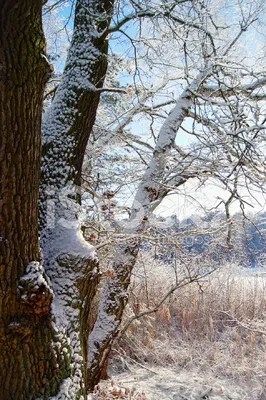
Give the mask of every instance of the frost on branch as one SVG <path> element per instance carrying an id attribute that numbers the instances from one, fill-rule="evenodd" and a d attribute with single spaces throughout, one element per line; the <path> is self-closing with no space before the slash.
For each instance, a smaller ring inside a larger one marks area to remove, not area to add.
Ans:
<path id="1" fill-rule="evenodd" d="M 26 269 L 26 273 L 20 278 L 18 289 L 20 293 L 22 303 L 26 306 L 29 312 L 36 315 L 40 317 L 50 312 L 50 308 L 52 301 L 53 297 L 53 293 L 46 278 L 44 270 L 42 266 L 39 262 L 33 261 L 28 264 Z"/>

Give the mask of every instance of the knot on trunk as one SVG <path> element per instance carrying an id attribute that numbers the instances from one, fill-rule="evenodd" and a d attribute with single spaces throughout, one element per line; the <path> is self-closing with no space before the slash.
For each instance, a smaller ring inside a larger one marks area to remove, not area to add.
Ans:
<path id="1" fill-rule="evenodd" d="M 50 308 L 52 301 L 53 297 L 53 293 L 46 278 L 44 270 L 41 264 L 38 262 L 33 261 L 28 265 L 26 269 L 26 273 L 20 278 L 18 289 L 20 294 L 22 304 L 26 307 L 28 312 L 35 315 L 40 317 L 50 312 Z"/>

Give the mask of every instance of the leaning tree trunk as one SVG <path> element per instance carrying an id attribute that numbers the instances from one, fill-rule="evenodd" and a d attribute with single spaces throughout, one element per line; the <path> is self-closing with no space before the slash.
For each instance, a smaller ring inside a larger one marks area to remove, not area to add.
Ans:
<path id="1" fill-rule="evenodd" d="M 180 127 L 188 113 L 192 104 L 192 92 L 208 77 L 206 72 L 200 75 L 181 95 L 176 105 L 164 123 L 159 133 L 153 156 L 144 174 L 139 186 L 133 203 L 131 217 L 128 223 L 128 230 L 124 233 L 130 233 L 131 240 L 127 243 L 122 245 L 117 245 L 113 265 L 113 270 L 106 280 L 101 296 L 97 319 L 88 341 L 88 386 L 91 391 L 102 376 L 102 372 L 106 369 L 109 354 L 114 340 L 118 335 L 122 317 L 127 301 L 127 289 L 130 283 L 132 272 L 138 256 L 140 241 L 139 236 L 144 230 L 150 213 L 159 205 L 163 198 L 165 190 L 161 183 L 164 177 L 166 163 L 175 142 L 176 135 Z M 184 172 L 186 168 L 182 168 L 183 172 L 176 176 L 172 186 L 179 186 L 183 184 L 191 177 L 195 176 L 195 174 L 188 174 Z M 135 240 L 131 239 L 135 234 Z"/>
<path id="2" fill-rule="evenodd" d="M 58 341 L 50 316 L 50 307 L 52 300 L 52 292 L 46 279 L 40 260 L 38 237 L 38 213 L 37 208 L 41 145 L 41 121 L 43 90 L 49 75 L 49 65 L 44 54 L 45 43 L 42 29 L 41 16 L 42 0 L 0 0 L 0 396 L 1 400 L 29 400 L 37 398 L 45 398 L 56 393 L 63 375 L 68 373 L 63 367 L 66 363 L 62 353 L 56 346 Z M 62 366 L 59 378 L 57 365 Z"/>
<path id="3" fill-rule="evenodd" d="M 81 399 L 83 388 L 86 393 L 86 365 L 89 311 L 91 302 L 97 288 L 98 276 L 98 265 L 91 246 L 83 239 L 77 216 L 79 207 L 81 174 L 82 164 L 88 139 L 92 129 L 106 72 L 108 43 L 105 38 L 112 14 L 113 0 L 78 0 L 76 6 L 73 36 L 62 79 L 56 93 L 53 103 L 44 115 L 42 128 L 43 140 L 43 156 L 41 172 L 40 199 L 40 230 L 45 269 L 52 283 L 54 298 L 52 311 L 56 326 L 59 332 L 70 344 L 69 356 L 72 367 L 69 377 L 63 383 L 57 398 Z"/>

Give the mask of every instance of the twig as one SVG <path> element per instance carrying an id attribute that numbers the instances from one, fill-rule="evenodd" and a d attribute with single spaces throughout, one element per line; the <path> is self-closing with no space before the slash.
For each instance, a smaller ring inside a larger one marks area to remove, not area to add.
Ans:
<path id="1" fill-rule="evenodd" d="M 148 309 L 141 312 L 137 314 L 132 317 L 126 322 L 124 326 L 119 332 L 115 339 L 115 340 L 119 340 L 126 331 L 128 328 L 135 320 L 140 318 L 146 315 L 151 314 L 157 312 L 164 303 L 170 296 L 172 294 L 177 290 L 194 282 L 196 282 L 209 275 L 216 270 L 214 269 L 202 275 L 192 276 L 184 279 L 171 288 L 152 309 Z"/>
<path id="2" fill-rule="evenodd" d="M 142 368 L 156 375 L 160 375 L 158 373 L 145 366 L 128 356 L 124 354 L 123 354 L 117 350 L 115 349 L 112 350 L 121 356 L 121 357 L 126 358 L 127 358 L 134 363 L 138 365 Z"/>
<path id="3" fill-rule="evenodd" d="M 233 316 L 226 312 L 221 310 L 218 310 L 218 312 L 219 312 L 226 315 L 231 318 L 232 322 L 234 322 L 238 324 L 240 326 L 250 331 L 261 334 L 262 335 L 266 336 L 266 331 L 262 331 L 258 329 L 251 328 L 251 327 L 243 323 Z"/>
<path id="4" fill-rule="evenodd" d="M 94 91 L 97 92 L 106 92 L 119 93 L 128 94 L 128 91 L 127 90 L 123 88 L 108 87 L 104 87 L 102 88 L 95 88 Z"/>

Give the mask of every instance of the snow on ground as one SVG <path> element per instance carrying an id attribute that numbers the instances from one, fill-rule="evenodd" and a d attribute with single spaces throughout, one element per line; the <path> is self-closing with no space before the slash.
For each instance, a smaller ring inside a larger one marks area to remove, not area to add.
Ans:
<path id="1" fill-rule="evenodd" d="M 126 388 L 131 389 L 135 388 L 134 393 L 134 397 L 116 397 L 108 396 L 108 399 L 117 399 L 121 398 L 132 399 L 159 400 L 199 400 L 203 399 L 210 400 L 266 400 L 266 391 L 264 392 L 263 388 L 258 386 L 257 382 L 248 381 L 237 383 L 230 379 L 221 378 L 213 376 L 209 373 L 199 373 L 182 370 L 178 370 L 174 368 L 153 367 L 149 368 L 135 367 L 130 366 L 130 370 L 116 375 L 112 376 L 113 385 L 119 388 Z M 100 387 L 110 387 L 110 381 L 103 381 Z M 146 393 L 144 397 L 140 396 L 142 392 Z"/>
<path id="2" fill-rule="evenodd" d="M 217 276 L 213 275 L 209 285 L 204 288 L 205 298 L 202 304 L 208 311 L 200 307 L 202 296 L 196 307 L 197 316 L 193 314 L 195 303 L 191 301 L 183 304 L 179 303 L 179 307 L 192 313 L 189 317 L 198 320 L 197 329 L 201 329 L 205 326 L 202 338 L 193 331 L 187 331 L 195 338 L 190 340 L 179 330 L 178 337 L 171 336 L 174 332 L 159 320 L 152 327 L 162 329 L 162 336 L 157 331 L 157 340 L 151 338 L 152 344 L 148 342 L 147 347 L 142 349 L 146 342 L 142 340 L 146 331 L 138 331 L 138 326 L 133 329 L 123 344 L 128 346 L 127 351 L 135 356 L 143 365 L 129 357 L 124 349 L 120 351 L 114 349 L 114 356 L 111 360 L 109 373 L 112 381 L 102 381 L 95 394 L 87 400 L 204 400 L 266 400 L 266 394 L 265 319 L 265 270 L 234 270 L 228 267 L 228 271 L 224 270 Z M 247 327 L 243 326 L 237 327 L 233 319 L 236 311 L 241 311 L 243 320 Z M 228 311 L 229 320 L 221 318 L 219 312 L 221 305 Z M 216 336 L 210 340 L 209 323 L 209 315 L 212 322 L 216 320 L 216 326 L 210 325 Z M 156 361 L 152 364 L 143 361 L 150 350 L 153 355 L 149 359 Z M 196 299 L 197 291 L 192 290 L 185 295 L 189 298 Z M 251 306 L 254 319 L 249 320 Z M 157 346 L 161 336 L 162 340 L 161 346 Z M 171 366 L 168 361 L 169 356 L 172 361 Z M 135 340 L 131 340 L 134 335 Z"/>

